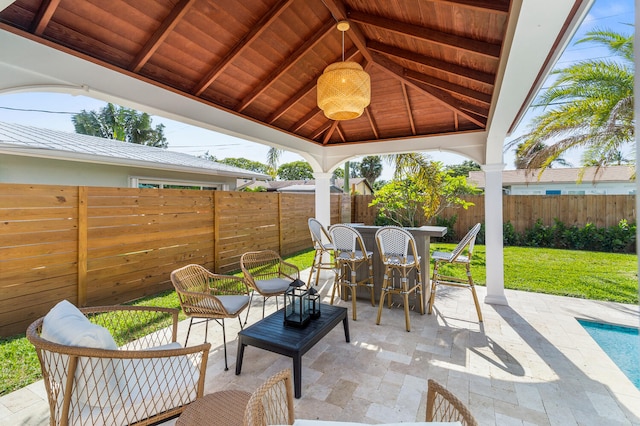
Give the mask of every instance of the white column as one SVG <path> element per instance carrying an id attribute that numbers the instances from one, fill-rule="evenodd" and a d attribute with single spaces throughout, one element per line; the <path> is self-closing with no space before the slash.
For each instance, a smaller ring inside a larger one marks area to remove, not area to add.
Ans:
<path id="1" fill-rule="evenodd" d="M 315 217 L 325 228 L 329 227 L 331 218 L 330 215 L 330 179 L 332 175 L 331 173 L 315 172 L 313 174 L 315 181 Z"/>
<path id="2" fill-rule="evenodd" d="M 505 164 L 488 164 L 481 167 L 485 174 L 485 233 L 486 255 L 486 283 L 487 293 L 484 302 L 491 304 L 509 305 L 504 293 L 504 269 L 503 246 L 503 214 L 502 191 L 502 174 Z"/>

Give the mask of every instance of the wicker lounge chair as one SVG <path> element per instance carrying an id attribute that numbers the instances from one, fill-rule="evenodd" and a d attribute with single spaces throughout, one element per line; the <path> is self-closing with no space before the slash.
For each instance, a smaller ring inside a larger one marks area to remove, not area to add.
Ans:
<path id="1" fill-rule="evenodd" d="M 464 426 L 478 426 L 477 422 L 471 413 L 463 403 L 454 395 L 434 380 L 428 379 L 428 386 L 427 399 L 426 422 L 452 422 L 459 421 Z"/>
<path id="2" fill-rule="evenodd" d="M 420 259 L 417 251 L 415 239 L 408 231 L 396 226 L 385 226 L 377 230 L 375 237 L 380 252 L 380 256 L 385 267 L 384 277 L 376 324 L 380 324 L 383 305 L 386 297 L 388 301 L 388 306 L 391 307 L 393 293 L 402 296 L 404 307 L 406 330 L 411 331 L 409 312 L 409 297 L 410 293 L 415 293 L 421 314 L 425 314 L 423 295 L 422 297 L 423 286 Z M 414 281 L 410 286 L 409 277 L 412 271 L 415 275 Z"/>
<path id="3" fill-rule="evenodd" d="M 309 286 L 313 285 L 317 286 L 321 269 L 322 270 L 330 270 L 336 273 L 335 251 L 335 247 L 328 232 L 320 222 L 313 218 L 308 218 L 308 225 L 312 241 L 314 245 L 315 251 L 314 259 L 310 271 L 308 282 Z M 314 273 L 315 273 L 315 284 L 312 284 Z"/>
<path id="4" fill-rule="evenodd" d="M 114 306 L 77 309 L 65 300 L 54 307 L 48 315 L 33 322 L 27 329 L 27 338 L 35 346 L 40 362 L 50 409 L 50 425 L 80 424 L 95 425 L 135 424 L 140 425 L 152 424 L 181 413 L 187 405 L 203 395 L 206 366 L 210 344 L 182 348 L 176 341 L 179 310 L 175 309 L 133 306 Z M 163 328 L 149 334 L 145 328 L 159 325 Z M 61 306 L 67 310 L 55 319 L 54 312 L 61 312 Z M 74 341 L 69 344 L 56 343 L 68 338 Z M 69 305 L 78 313 L 74 316 L 69 314 Z M 85 331 L 92 327 L 100 333 Z M 102 345 L 106 337 L 111 342 Z"/>
<path id="5" fill-rule="evenodd" d="M 294 424 L 294 416 L 293 393 L 291 376 L 291 372 L 288 368 L 272 376 L 253 393 L 247 405 L 244 416 L 244 426 L 290 425 Z"/>
<path id="6" fill-rule="evenodd" d="M 187 345 L 191 327 L 194 323 L 194 319 L 201 318 L 195 324 L 205 322 L 205 342 L 207 341 L 208 327 L 208 322 L 213 319 L 222 327 L 225 361 L 225 371 L 228 370 L 225 324 L 223 319 L 237 317 L 240 323 L 240 327 L 242 330 L 242 323 L 240 316 L 243 310 L 249 306 L 250 298 L 248 289 L 244 280 L 240 277 L 226 275 L 214 274 L 200 265 L 193 264 L 174 270 L 171 274 L 171 280 L 177 293 L 182 310 L 191 319 L 185 342 L 185 346 Z"/>
<path id="7" fill-rule="evenodd" d="M 453 252 L 445 252 L 435 251 L 431 256 L 434 261 L 434 265 L 428 311 L 431 315 L 436 295 L 436 290 L 439 285 L 443 285 L 467 288 L 471 291 L 477 313 L 479 322 L 483 322 L 482 315 L 471 272 L 471 260 L 477 235 L 481 227 L 480 222 L 473 227 L 469 231 L 456 247 Z M 440 269 L 444 264 L 457 265 L 463 265 L 466 269 L 466 279 L 462 279 L 457 277 L 442 274 Z M 464 249 L 467 249 L 467 255 L 463 255 Z"/>
<path id="8" fill-rule="evenodd" d="M 263 296 L 263 319 L 265 315 L 265 309 L 266 299 L 272 297 L 276 297 L 276 310 L 278 307 L 277 296 L 284 294 L 290 285 L 295 279 L 299 279 L 299 269 L 294 265 L 283 261 L 279 254 L 271 250 L 264 250 L 244 253 L 241 257 L 240 264 L 245 280 L 250 289 L 251 289 Z M 250 296 L 253 297 L 253 291 Z"/>
<path id="9" fill-rule="evenodd" d="M 336 289 L 340 290 L 346 300 L 348 294 L 346 290 L 348 289 L 352 300 L 352 317 L 354 321 L 357 320 L 356 302 L 356 291 L 358 286 L 363 286 L 369 289 L 372 306 L 375 306 L 374 284 L 373 277 L 373 252 L 367 250 L 361 235 L 356 229 L 350 226 L 341 224 L 337 224 L 330 227 L 329 232 L 335 247 L 336 261 L 339 273 L 336 277 L 332 290 L 331 301 L 333 305 Z M 358 281 L 357 276 L 357 271 L 364 267 L 366 274 L 365 278 Z"/>

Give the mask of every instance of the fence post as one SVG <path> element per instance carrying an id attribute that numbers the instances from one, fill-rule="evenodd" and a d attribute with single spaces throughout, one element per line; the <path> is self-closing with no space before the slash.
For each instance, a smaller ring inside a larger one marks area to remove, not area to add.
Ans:
<path id="1" fill-rule="evenodd" d="M 78 238 L 77 259 L 78 263 L 77 270 L 77 302 L 78 306 L 85 306 L 87 295 L 87 273 L 88 239 L 88 205 L 88 188 L 85 186 L 78 186 Z"/>
<path id="2" fill-rule="evenodd" d="M 218 207 L 220 204 L 219 200 L 220 196 L 219 191 L 213 190 L 213 195 L 212 199 L 213 223 L 212 235 L 213 243 L 212 270 L 218 272 L 217 269 L 218 262 L 217 255 L 220 251 L 218 246 L 219 242 L 219 220 Z"/>

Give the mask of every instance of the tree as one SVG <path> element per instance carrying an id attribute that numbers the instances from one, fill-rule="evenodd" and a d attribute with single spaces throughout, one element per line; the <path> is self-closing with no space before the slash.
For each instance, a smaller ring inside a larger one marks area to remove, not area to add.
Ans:
<path id="1" fill-rule="evenodd" d="M 465 176 L 452 176 L 444 170 L 441 163 L 430 161 L 429 157 L 419 153 L 409 153 L 386 157 L 395 164 L 394 180 L 377 191 L 371 206 L 378 205 L 382 215 L 393 222 L 397 221 L 397 217 L 410 218 L 416 217 L 414 200 L 419 200 L 424 220 L 427 224 L 444 209 L 448 207 L 461 207 L 466 209 L 473 204 L 463 199 L 464 195 L 474 194 L 479 192 L 475 186 L 468 184 Z M 394 213 L 394 209 L 400 209 L 402 213 Z M 401 226 L 416 226 L 406 223 Z M 405 212 L 408 208 L 412 213 Z M 407 183 L 397 183 L 406 181 Z"/>
<path id="2" fill-rule="evenodd" d="M 454 165 L 449 165 L 445 167 L 445 171 L 451 176 L 455 177 L 458 176 L 462 176 L 467 177 L 470 171 L 478 171 L 482 169 L 479 164 L 473 161 L 469 160 L 465 160 L 462 164 Z"/>
<path id="3" fill-rule="evenodd" d="M 160 124 L 152 128 L 152 118 L 146 113 L 141 113 L 134 110 L 118 106 L 108 103 L 105 107 L 98 111 L 89 111 L 83 110 L 78 114 L 72 116 L 72 121 L 77 133 L 124 141 L 144 145 L 162 148 L 168 148 L 168 143 L 164 135 L 164 125 Z"/>
<path id="4" fill-rule="evenodd" d="M 226 158 L 218 160 L 214 159 L 212 160 L 219 163 L 228 165 L 252 171 L 259 173 L 268 174 L 269 168 L 266 164 L 261 163 L 257 161 L 251 160 L 244 158 L 241 157 L 237 158 Z"/>
<path id="5" fill-rule="evenodd" d="M 267 153 L 267 165 L 269 166 L 268 173 L 274 180 L 278 173 L 278 163 L 282 154 L 285 151 L 274 147 L 271 147 Z"/>
<path id="6" fill-rule="evenodd" d="M 313 179 L 313 171 L 311 166 L 307 162 L 303 161 L 293 161 L 295 162 L 286 163 L 280 166 L 277 171 L 277 175 L 279 179 L 284 180 L 298 180 Z"/>
<path id="7" fill-rule="evenodd" d="M 369 184 L 373 186 L 375 181 L 379 178 L 382 173 L 382 162 L 380 156 L 367 156 L 363 158 L 359 168 L 360 176 L 368 180 Z"/>
<path id="8" fill-rule="evenodd" d="M 568 150 L 579 147 L 586 148 L 590 156 L 589 161 L 602 165 L 606 165 L 612 153 L 618 152 L 634 140 L 633 96 L 634 76 L 633 51 L 633 35 L 625 35 L 606 30 L 593 30 L 577 43 L 593 43 L 606 47 L 612 55 L 604 59 L 592 59 L 580 62 L 553 72 L 559 77 L 540 97 L 540 105 L 548 110 L 533 120 L 533 131 L 511 142 L 507 147 L 518 146 L 516 155 L 520 163 L 530 169 L 539 168 L 543 170 Z"/>

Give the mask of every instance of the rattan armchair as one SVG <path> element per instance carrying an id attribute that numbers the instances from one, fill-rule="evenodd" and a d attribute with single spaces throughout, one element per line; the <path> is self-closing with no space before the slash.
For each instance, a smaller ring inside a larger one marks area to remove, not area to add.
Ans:
<path id="1" fill-rule="evenodd" d="M 51 336 L 52 321 L 47 317 L 39 318 L 28 327 L 26 334 L 28 339 L 35 347 L 40 363 L 50 410 L 50 425 L 85 424 L 89 425 L 152 424 L 179 414 L 192 402 L 203 395 L 206 367 L 210 344 L 204 344 L 183 348 L 176 342 L 179 309 L 135 306 L 109 306 L 80 309 L 77 315 L 90 326 L 108 330 L 114 349 L 103 349 L 56 343 L 43 337 L 43 323 Z M 73 336 L 79 332 L 77 327 L 66 327 L 65 333 Z"/>
<path id="2" fill-rule="evenodd" d="M 278 307 L 277 296 L 283 295 L 294 280 L 299 279 L 299 270 L 297 266 L 283 261 L 279 254 L 271 250 L 263 250 L 244 253 L 241 257 L 240 264 L 246 283 L 252 291 L 251 298 L 254 292 L 258 292 L 263 298 L 263 319 L 265 315 L 265 310 L 266 300 L 271 297 L 276 297 L 276 310 Z"/>
<path id="3" fill-rule="evenodd" d="M 383 306 L 386 298 L 389 308 L 392 304 L 392 298 L 394 294 L 402 296 L 404 308 L 406 331 L 411 331 L 409 312 L 409 294 L 415 294 L 421 315 L 425 313 L 424 301 L 422 293 L 423 289 L 422 273 L 420 263 L 421 258 L 418 254 L 415 239 L 409 232 L 402 228 L 394 226 L 385 226 L 377 230 L 375 237 L 385 269 L 376 324 L 380 324 Z M 410 284 L 409 280 L 413 272 L 414 278 Z"/>
<path id="4" fill-rule="evenodd" d="M 454 422 L 459 421 L 464 426 L 478 426 L 477 422 L 466 406 L 454 395 L 434 380 L 430 379 L 428 381 L 427 403 L 426 418 L 426 422 Z"/>
<path id="5" fill-rule="evenodd" d="M 202 319 L 194 324 L 205 322 L 205 342 L 207 341 L 208 329 L 208 321 L 213 320 L 222 326 L 225 363 L 225 371 L 228 370 L 226 339 L 226 333 L 224 319 L 237 317 L 242 330 L 242 323 L 240 316 L 243 310 L 249 306 L 250 299 L 249 290 L 244 280 L 240 277 L 212 273 L 202 266 L 195 264 L 191 264 L 175 270 L 171 274 L 171 280 L 178 296 L 181 307 L 186 316 L 190 317 L 190 321 L 185 342 L 187 346 L 190 331 L 195 319 Z"/>
<path id="6" fill-rule="evenodd" d="M 291 372 L 288 368 L 272 376 L 254 392 L 250 398 L 245 410 L 244 419 L 244 426 L 290 425 L 294 425 L 294 416 L 293 393 L 291 376 Z"/>
<path id="7" fill-rule="evenodd" d="M 431 256 L 434 261 L 433 273 L 431 283 L 431 291 L 428 311 L 431 315 L 435 299 L 437 287 L 443 285 L 466 288 L 471 291 L 479 322 L 483 321 L 481 310 L 471 272 L 471 262 L 476 238 L 481 226 L 480 222 L 472 227 L 452 252 L 443 252 L 437 251 L 433 252 Z M 446 275 L 441 272 L 441 267 L 447 264 L 453 266 L 465 266 L 466 278 L 461 278 L 450 275 Z M 466 255 L 463 254 L 466 248 Z"/>
<path id="8" fill-rule="evenodd" d="M 317 220 L 313 218 L 308 218 L 308 225 L 315 251 L 314 258 L 310 271 L 308 282 L 309 286 L 318 284 L 319 276 L 321 270 L 330 270 L 336 274 L 335 247 L 329 234 L 322 224 Z M 313 283 L 314 272 L 315 274 L 315 284 L 311 284 Z"/>

